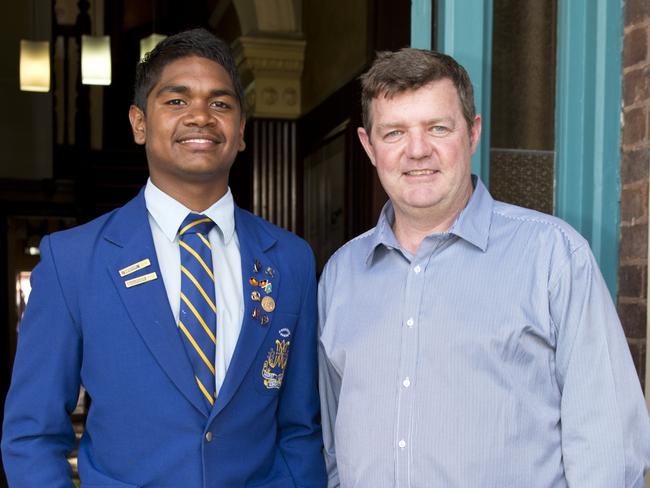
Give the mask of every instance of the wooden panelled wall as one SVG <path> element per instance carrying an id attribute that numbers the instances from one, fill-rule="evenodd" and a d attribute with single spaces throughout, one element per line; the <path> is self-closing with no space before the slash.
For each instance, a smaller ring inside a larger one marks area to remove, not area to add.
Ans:
<path id="1" fill-rule="evenodd" d="M 252 128 L 253 150 L 253 196 L 253 213 L 293 232 L 298 232 L 298 177 L 296 139 L 296 121 L 280 120 L 257 119 L 252 121 Z"/>

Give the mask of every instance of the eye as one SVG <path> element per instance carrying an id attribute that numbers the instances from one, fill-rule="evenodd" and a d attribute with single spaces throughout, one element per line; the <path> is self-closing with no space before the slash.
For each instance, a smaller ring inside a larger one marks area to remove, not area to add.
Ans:
<path id="1" fill-rule="evenodd" d="M 185 104 L 185 101 L 181 99 L 170 99 L 165 102 L 166 105 L 174 105 L 176 106 Z"/>
<path id="2" fill-rule="evenodd" d="M 214 108 L 222 110 L 226 110 L 230 108 L 229 104 L 221 100 L 217 100 L 212 102 L 211 102 L 210 106 Z"/>
<path id="3" fill-rule="evenodd" d="M 437 125 L 432 127 L 431 127 L 430 131 L 435 135 L 440 136 L 448 134 L 451 130 L 445 126 Z"/>
<path id="4" fill-rule="evenodd" d="M 384 134 L 383 138 L 386 140 L 393 140 L 398 138 L 403 134 L 402 130 L 395 129 L 388 132 Z"/>

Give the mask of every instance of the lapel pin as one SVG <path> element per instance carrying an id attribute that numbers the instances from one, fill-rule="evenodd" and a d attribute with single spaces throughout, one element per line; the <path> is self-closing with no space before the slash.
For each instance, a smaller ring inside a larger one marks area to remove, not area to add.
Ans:
<path id="1" fill-rule="evenodd" d="M 260 301 L 261 297 L 260 293 L 257 291 L 255 290 L 251 292 L 251 299 L 254 301 Z"/>
<path id="2" fill-rule="evenodd" d="M 151 264 L 150 260 L 147 257 L 146 259 L 139 261 L 124 268 L 119 270 L 119 275 L 122 277 L 126 276 L 146 267 L 150 266 Z"/>
<path id="3" fill-rule="evenodd" d="M 269 282 L 263 287 L 263 291 L 267 294 L 270 294 L 272 291 L 272 286 L 271 282 Z"/>
<path id="4" fill-rule="evenodd" d="M 274 271 L 270 266 L 266 268 L 265 272 L 268 276 L 273 277 L 274 277 Z"/>
<path id="5" fill-rule="evenodd" d="M 261 318 L 261 325 L 267 325 L 269 321 L 269 317 L 267 315 L 263 315 Z"/>
<path id="6" fill-rule="evenodd" d="M 262 289 L 263 288 L 267 285 L 268 281 L 266 280 L 261 280 L 259 281 L 259 285 Z"/>
<path id="7" fill-rule="evenodd" d="M 128 288 L 148 282 L 157 279 L 157 275 L 155 271 L 147 274 L 134 278 L 125 281 L 125 286 Z"/>
<path id="8" fill-rule="evenodd" d="M 261 301 L 261 304 L 264 311 L 269 313 L 274 311 L 275 307 L 275 302 L 273 298 L 269 296 L 265 296 Z"/>
<path id="9" fill-rule="evenodd" d="M 252 312 L 252 318 L 254 319 L 258 319 L 260 315 L 260 311 L 259 308 L 255 307 Z"/>
<path id="10" fill-rule="evenodd" d="M 252 276 L 249 280 L 249 284 L 253 286 L 258 286 L 258 280 L 253 277 Z"/>
<path id="11" fill-rule="evenodd" d="M 255 259 L 253 267 L 254 272 L 257 273 L 262 269 L 262 266 L 259 260 L 257 259 Z"/>

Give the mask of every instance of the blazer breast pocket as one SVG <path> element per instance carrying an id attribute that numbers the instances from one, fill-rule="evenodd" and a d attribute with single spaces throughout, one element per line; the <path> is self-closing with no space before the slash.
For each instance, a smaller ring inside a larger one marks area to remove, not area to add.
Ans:
<path id="1" fill-rule="evenodd" d="M 293 341 L 293 337 L 298 315 L 287 313 L 276 313 L 273 321 L 273 325 L 260 349 L 256 361 L 253 381 L 256 391 L 265 395 L 277 395 L 281 390 L 288 365 L 290 361 L 292 348 L 298 345 Z"/>

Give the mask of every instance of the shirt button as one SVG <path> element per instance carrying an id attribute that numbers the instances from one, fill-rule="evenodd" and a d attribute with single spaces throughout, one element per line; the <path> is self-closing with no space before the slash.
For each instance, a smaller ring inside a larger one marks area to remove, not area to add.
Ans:
<path id="1" fill-rule="evenodd" d="M 414 322 L 413 318 L 409 318 L 406 323 L 409 328 L 414 326 Z"/>
<path id="2" fill-rule="evenodd" d="M 404 448 L 406 447 L 406 442 L 404 440 L 400 440 L 398 443 L 398 446 L 403 449 Z"/>
<path id="3" fill-rule="evenodd" d="M 213 436 L 212 432 L 208 432 L 205 434 L 205 438 L 207 442 L 211 442 L 213 437 Z"/>
<path id="4" fill-rule="evenodd" d="M 420 273 L 421 269 L 422 268 L 418 265 L 416 265 L 413 269 L 413 270 L 416 274 Z"/>
<path id="5" fill-rule="evenodd" d="M 410 385 L 411 384 L 410 379 L 411 378 L 407 377 L 403 380 L 403 383 L 402 383 L 404 387 L 408 388 Z"/>

